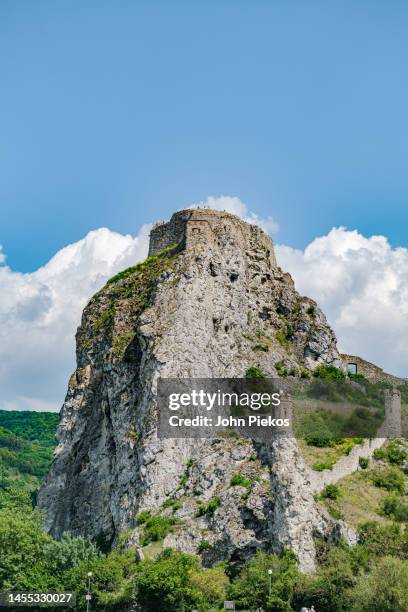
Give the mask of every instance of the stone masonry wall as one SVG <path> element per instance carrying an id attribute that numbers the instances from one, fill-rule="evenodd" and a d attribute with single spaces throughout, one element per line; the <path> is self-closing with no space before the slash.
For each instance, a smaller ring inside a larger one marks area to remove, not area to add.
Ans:
<path id="1" fill-rule="evenodd" d="M 186 209 L 173 214 L 169 221 L 155 225 L 150 233 L 149 256 L 154 255 L 175 244 L 179 244 L 183 250 L 198 243 L 205 245 L 215 244 L 223 241 L 226 235 L 232 237 L 236 236 L 237 245 L 242 243 L 243 238 L 256 255 L 257 249 L 262 257 L 267 254 L 271 267 L 276 268 L 276 261 L 272 239 L 258 226 L 248 224 L 236 216 L 226 212 L 215 211 L 210 209 Z"/>
<path id="2" fill-rule="evenodd" d="M 373 456 L 375 450 L 381 447 L 387 439 L 401 437 L 401 395 L 399 391 L 395 389 L 390 390 L 386 389 L 384 393 L 385 405 L 385 418 L 384 422 L 377 432 L 377 437 L 370 440 L 366 440 L 363 444 L 356 445 L 347 456 L 341 457 L 332 469 L 327 469 L 320 472 L 315 471 L 308 466 L 307 469 L 311 488 L 314 493 L 320 492 L 326 485 L 335 483 L 359 469 L 359 457 L 370 458 Z"/>
<path id="3" fill-rule="evenodd" d="M 346 368 L 348 364 L 356 364 L 357 368 L 357 373 L 361 374 L 371 382 L 375 383 L 382 382 L 386 382 L 396 384 L 403 384 L 408 382 L 408 379 L 401 378 L 385 372 L 378 366 L 363 359 L 357 356 L 345 354 L 340 354 Z"/>

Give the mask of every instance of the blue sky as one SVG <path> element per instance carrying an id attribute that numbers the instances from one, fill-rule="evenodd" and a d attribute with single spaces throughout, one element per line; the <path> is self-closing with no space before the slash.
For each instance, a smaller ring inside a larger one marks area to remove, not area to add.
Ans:
<path id="1" fill-rule="evenodd" d="M 3 0 L 0 4 L 0 206 L 1 210 L 0 241 L 12 269 L 32 272 L 63 246 L 83 238 L 88 231 L 105 225 L 114 231 L 136 233 L 142 223 L 169 216 L 173 210 L 216 194 L 236 195 L 261 217 L 272 215 L 280 227 L 275 240 L 301 249 L 317 235 L 326 234 L 333 226 L 344 225 L 368 235 L 385 234 L 393 245 L 407 245 L 406 233 L 408 189 L 408 160 L 407 4 L 402 2 L 300 2 L 219 0 L 206 2 L 110 1 L 64 2 Z"/>

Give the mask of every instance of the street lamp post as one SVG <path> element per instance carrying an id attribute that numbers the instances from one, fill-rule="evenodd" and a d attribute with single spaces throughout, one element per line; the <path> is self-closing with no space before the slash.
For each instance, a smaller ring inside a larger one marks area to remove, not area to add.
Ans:
<path id="1" fill-rule="evenodd" d="M 90 570 L 87 574 L 88 578 L 88 591 L 86 596 L 87 608 L 86 607 L 87 612 L 89 612 L 90 608 L 91 594 L 91 587 L 92 573 Z"/>
<path id="2" fill-rule="evenodd" d="M 268 573 L 269 589 L 269 596 L 271 596 L 272 582 L 272 575 L 273 571 L 272 569 L 268 569 Z"/>

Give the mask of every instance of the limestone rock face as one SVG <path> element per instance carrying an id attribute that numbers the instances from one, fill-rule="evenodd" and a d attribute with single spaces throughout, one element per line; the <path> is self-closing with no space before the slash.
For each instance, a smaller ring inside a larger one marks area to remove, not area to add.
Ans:
<path id="1" fill-rule="evenodd" d="M 209 440 L 158 440 L 155 425 L 155 399 L 158 377 L 244 377 L 247 369 L 256 365 L 270 376 L 277 376 L 276 362 L 294 376 L 323 362 L 345 369 L 336 347 L 336 338 L 315 302 L 296 293 L 291 277 L 276 266 L 272 241 L 262 230 L 226 213 L 205 210 L 178 212 L 169 224 L 159 226 L 152 231 L 151 258 L 113 278 L 86 306 L 77 335 L 77 369 L 71 377 L 58 428 L 55 458 L 39 494 L 39 506 L 45 511 L 46 529 L 58 538 L 65 530 L 99 539 L 99 543 L 115 544 L 122 530 L 131 529 L 130 543 L 138 543 L 141 532 L 135 517 L 143 510 L 173 515 L 181 521 L 163 543 L 196 554 L 201 541 L 203 562 L 209 565 L 222 558 L 240 560 L 260 549 L 277 551 L 283 546 L 292 547 L 304 572 L 314 568 L 314 535 L 327 536 L 333 529 L 333 521 L 316 509 L 303 460 L 294 440 L 285 438 L 268 445 L 226 437 Z M 229 486 L 233 474 L 242 473 L 251 486 Z M 199 511 L 216 498 L 218 505 L 212 513 Z"/>

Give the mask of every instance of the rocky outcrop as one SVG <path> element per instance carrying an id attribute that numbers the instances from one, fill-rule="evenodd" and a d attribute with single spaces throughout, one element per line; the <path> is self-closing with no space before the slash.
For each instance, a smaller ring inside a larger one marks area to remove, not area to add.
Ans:
<path id="1" fill-rule="evenodd" d="M 201 551 L 204 563 L 210 564 L 221 558 L 236 560 L 250 556 L 256 549 L 277 550 L 286 545 L 296 551 L 301 569 L 309 572 L 314 566 L 314 535 L 328 536 L 334 525 L 315 506 L 303 460 L 294 440 L 285 438 L 266 446 L 247 440 L 224 437 L 209 440 L 157 439 L 155 423 L 155 397 L 158 377 L 243 377 L 248 368 L 256 366 L 272 377 L 284 368 L 293 376 L 324 362 L 344 369 L 333 333 L 315 302 L 296 293 L 291 277 L 276 266 L 272 241 L 258 228 L 223 212 L 196 211 L 193 219 L 186 212 L 170 238 L 162 227 L 155 244 L 168 244 L 175 235 L 179 242 L 159 253 L 156 246 L 149 260 L 115 276 L 86 306 L 77 335 L 77 368 L 69 383 L 68 392 L 61 413 L 54 461 L 39 493 L 39 505 L 45 512 L 46 529 L 58 538 L 67 530 L 95 538 L 107 547 L 115 543 L 123 530 L 130 529 L 130 542 L 137 543 L 142 529 L 136 525 L 138 513 L 147 509 L 165 516 L 172 513 L 180 522 L 163 543 L 191 552 Z M 246 486 L 231 486 L 231 478 L 238 472 L 246 478 Z M 202 511 L 214 500 L 211 512 Z"/>

